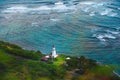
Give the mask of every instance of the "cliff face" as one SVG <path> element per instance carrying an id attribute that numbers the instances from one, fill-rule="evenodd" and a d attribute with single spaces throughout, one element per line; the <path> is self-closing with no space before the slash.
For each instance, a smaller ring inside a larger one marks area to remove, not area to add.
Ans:
<path id="1" fill-rule="evenodd" d="M 101 66 L 97 64 L 95 60 L 88 59 L 84 57 L 83 56 L 79 58 L 75 57 L 69 56 L 70 58 L 71 59 L 67 60 L 66 59 L 68 56 L 60 54 L 55 60 L 54 58 L 54 62 L 51 62 L 51 59 L 47 59 L 49 60 L 46 62 L 41 61 L 41 58 L 46 55 L 42 54 L 40 51 L 34 52 L 36 51 L 31 51 L 25 50 L 20 47 L 16 45 L 5 42 L 0 41 L 0 80 L 74 80 L 97 80 L 120 80 L 120 79 L 112 74 L 112 69 L 111 67 Z"/>

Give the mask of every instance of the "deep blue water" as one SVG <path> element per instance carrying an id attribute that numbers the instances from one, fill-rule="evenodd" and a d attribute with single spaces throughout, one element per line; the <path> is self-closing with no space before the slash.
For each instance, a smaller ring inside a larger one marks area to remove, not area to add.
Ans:
<path id="1" fill-rule="evenodd" d="M 72 55 L 79 56 L 83 55 L 96 60 L 105 64 L 120 65 L 120 1 L 118 0 L 0 0 L 0 40 L 4 40 L 13 43 L 17 44 L 26 49 L 33 50 L 40 50 L 44 53 L 50 53 L 51 51 L 51 47 L 54 43 L 55 45 L 58 53 L 62 53 Z"/>

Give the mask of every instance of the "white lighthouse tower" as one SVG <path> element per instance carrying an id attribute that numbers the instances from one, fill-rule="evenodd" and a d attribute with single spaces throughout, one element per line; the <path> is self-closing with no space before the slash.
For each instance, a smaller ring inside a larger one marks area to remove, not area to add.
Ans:
<path id="1" fill-rule="evenodd" d="M 55 58 L 58 56 L 56 52 L 55 46 L 53 44 L 52 53 L 52 57 Z"/>

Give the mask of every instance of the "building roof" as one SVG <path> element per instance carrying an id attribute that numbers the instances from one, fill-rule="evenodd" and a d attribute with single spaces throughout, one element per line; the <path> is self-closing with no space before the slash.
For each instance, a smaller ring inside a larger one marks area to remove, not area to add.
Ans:
<path id="1" fill-rule="evenodd" d="M 66 59 L 68 60 L 72 58 L 68 57 Z"/>
<path id="2" fill-rule="evenodd" d="M 45 56 L 40 59 L 43 61 L 47 61 L 49 59 L 45 57 Z"/>

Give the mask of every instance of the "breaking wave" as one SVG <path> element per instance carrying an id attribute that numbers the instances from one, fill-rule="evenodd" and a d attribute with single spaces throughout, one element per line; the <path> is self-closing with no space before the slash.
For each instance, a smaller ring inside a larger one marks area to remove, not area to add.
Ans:
<path id="1" fill-rule="evenodd" d="M 55 12 L 56 13 L 63 12 L 61 13 L 70 12 L 74 10 L 75 10 L 75 6 L 67 6 L 62 2 L 58 2 L 56 3 L 52 6 L 48 6 L 46 5 L 38 7 L 32 8 L 33 7 L 21 6 L 13 6 L 6 9 L 1 12 L 4 13 L 37 13 L 41 14 L 44 13 L 42 14 L 49 13 L 54 13 Z"/>
<path id="2" fill-rule="evenodd" d="M 109 16 L 114 17 L 118 16 L 117 12 L 116 12 L 112 9 L 105 6 L 106 4 L 107 6 L 107 2 L 87 1 L 80 1 L 82 2 L 78 2 L 77 4 L 68 5 L 62 2 L 57 2 L 53 4 L 55 5 L 46 5 L 34 7 L 29 7 L 26 5 L 17 5 L 9 7 L 3 10 L 2 13 L 12 13 L 10 14 L 15 13 L 24 13 L 39 14 L 43 14 L 58 13 L 69 13 L 73 12 L 72 13 L 77 11 L 84 12 L 87 14 L 89 14 L 91 16 L 99 15 L 104 16 Z"/>
<path id="3" fill-rule="evenodd" d="M 116 39 L 116 37 L 111 34 L 94 34 L 93 37 L 95 37 L 101 41 L 106 41 L 106 39 Z"/>

